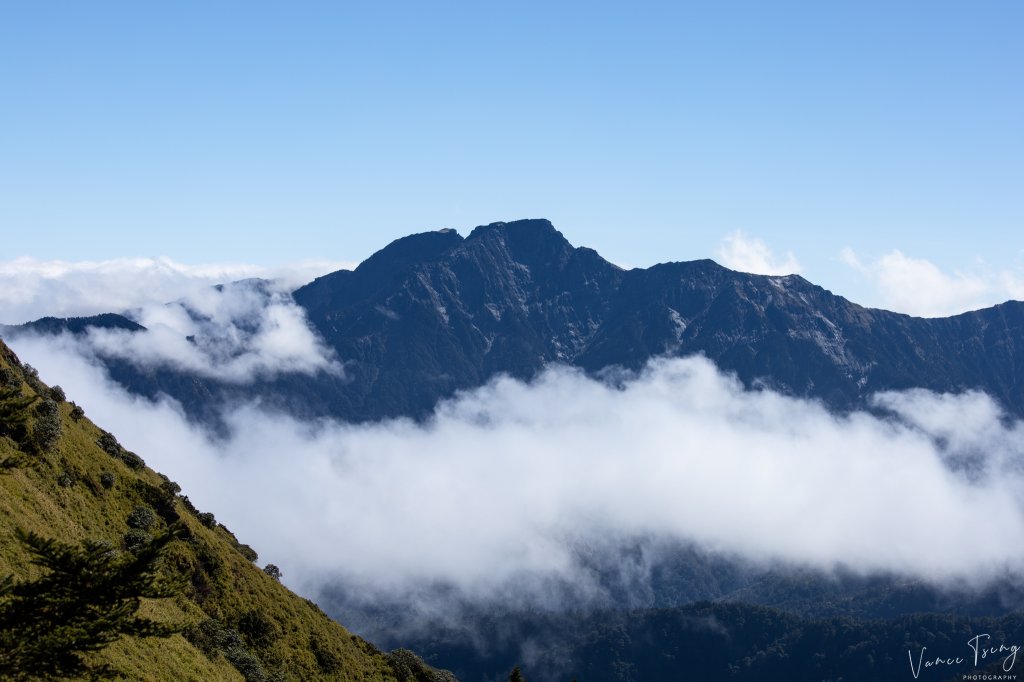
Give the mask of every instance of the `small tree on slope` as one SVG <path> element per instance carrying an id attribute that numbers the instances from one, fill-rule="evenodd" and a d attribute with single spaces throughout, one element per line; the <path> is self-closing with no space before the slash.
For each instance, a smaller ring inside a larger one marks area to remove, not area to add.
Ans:
<path id="1" fill-rule="evenodd" d="M 116 671 L 107 666 L 90 665 L 84 654 L 100 650 L 123 635 L 165 637 L 180 631 L 179 627 L 136 616 L 142 598 L 170 597 L 178 591 L 179 586 L 162 578 L 159 573 L 160 558 L 169 542 L 180 533 L 180 528 L 173 528 L 133 552 L 116 552 L 107 542 L 87 541 L 78 547 L 19 530 L 16 534 L 32 555 L 32 563 L 46 570 L 46 574 L 33 581 L 16 581 L 10 576 L 0 581 L 0 678 L 16 680 L 79 676 L 102 678 L 116 676 Z"/>

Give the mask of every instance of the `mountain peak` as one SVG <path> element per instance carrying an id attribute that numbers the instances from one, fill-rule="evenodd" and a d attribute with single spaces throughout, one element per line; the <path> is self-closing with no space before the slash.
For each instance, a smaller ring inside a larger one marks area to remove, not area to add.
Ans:
<path id="1" fill-rule="evenodd" d="M 416 263 L 433 260 L 458 246 L 464 239 L 453 229 L 443 229 L 435 231 L 419 233 L 397 239 L 365 260 L 356 269 L 357 273 L 372 273 L 394 272 L 403 270 Z"/>
<path id="2" fill-rule="evenodd" d="M 376 291 L 387 286 L 417 265 L 439 259 L 460 245 L 465 240 L 454 229 L 445 229 L 414 234 L 395 240 L 363 261 L 354 271 L 341 270 L 322 276 L 293 292 L 296 301 L 311 311 L 325 305 L 330 305 L 338 291 L 345 291 L 344 295 L 355 301 L 370 296 Z"/>
<path id="3" fill-rule="evenodd" d="M 511 222 L 497 222 L 475 228 L 466 240 L 467 245 L 477 243 L 489 248 L 496 246 L 506 249 L 508 253 L 515 261 L 531 267 L 557 262 L 563 262 L 574 252 L 574 248 L 548 219 L 525 219 Z"/>
<path id="4" fill-rule="evenodd" d="M 531 236 L 537 238 L 550 238 L 555 237 L 564 241 L 564 237 L 553 225 L 548 219 L 522 219 L 509 222 L 496 222 L 474 228 L 467 240 L 485 237 L 490 234 L 525 236 Z"/>

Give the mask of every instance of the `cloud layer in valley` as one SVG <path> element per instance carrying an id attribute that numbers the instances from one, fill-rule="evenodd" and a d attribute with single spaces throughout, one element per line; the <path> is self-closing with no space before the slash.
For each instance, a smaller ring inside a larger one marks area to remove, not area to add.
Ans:
<path id="1" fill-rule="evenodd" d="M 428 585 L 447 584 L 472 597 L 493 596 L 533 578 L 573 581 L 581 575 L 574 546 L 598 547 L 616 538 L 662 538 L 756 561 L 870 572 L 881 571 L 934 579 L 980 581 L 1024 568 L 1024 548 L 1008 539 L 1024 533 L 1021 425 L 1007 422 L 998 407 L 984 395 L 941 396 L 919 391 L 877 396 L 878 415 L 833 416 L 817 403 L 784 397 L 769 391 L 750 392 L 702 358 L 657 361 L 641 372 L 606 384 L 565 368 L 552 368 L 530 384 L 504 378 L 443 404 L 426 424 L 400 420 L 359 426 L 329 422 L 306 423 L 238 405 L 229 416 L 234 436 L 216 442 L 189 425 L 171 402 L 155 404 L 125 395 L 64 340 L 19 339 L 14 348 L 48 379 L 57 379 L 89 416 L 182 485 L 199 507 L 213 512 L 266 559 L 280 565 L 291 584 L 310 594 L 331 582 L 354 586 L 368 594 L 408 594 Z"/>
<path id="2" fill-rule="evenodd" d="M 744 388 L 702 358 L 656 361 L 640 373 L 599 381 L 555 366 L 529 384 L 502 378 L 443 404 L 426 424 L 400 420 L 364 425 L 302 421 L 262 410 L 257 404 L 224 406 L 231 437 L 214 437 L 189 422 L 173 401 L 154 403 L 128 395 L 105 377 L 95 356 L 118 357 L 145 370 L 166 367 L 237 383 L 280 372 L 341 372 L 343 362 L 322 345 L 282 284 L 248 281 L 216 288 L 208 284 L 223 271 L 172 273 L 164 286 L 151 268 L 153 291 L 134 294 L 130 267 L 115 267 L 112 274 L 77 264 L 45 283 L 38 273 L 21 279 L 8 298 L 82 313 L 115 310 L 123 303 L 149 331 L 92 330 L 88 335 L 13 339 L 13 347 L 49 381 L 60 383 L 97 423 L 180 483 L 201 509 L 209 510 L 285 572 L 288 583 L 311 595 L 328 586 L 348 586 L 368 596 L 414 594 L 430 586 L 450 585 L 469 598 L 490 598 L 515 588 L 570 584 L 582 591 L 601 589 L 581 566 L 581 552 L 611 552 L 637 538 L 670 546 L 691 543 L 711 552 L 758 563 L 898 574 L 940 581 L 980 582 L 1024 569 L 1024 549 L 1006 539 L 1024 531 L 1024 431 L 982 393 L 953 396 L 914 391 L 876 395 L 877 414 L 830 415 L 820 404 Z M 60 301 L 80 275 L 87 289 L 95 275 L 95 310 L 85 310 L 88 291 L 71 303 Z M 750 266 L 787 269 L 758 241 L 746 256 Z"/>

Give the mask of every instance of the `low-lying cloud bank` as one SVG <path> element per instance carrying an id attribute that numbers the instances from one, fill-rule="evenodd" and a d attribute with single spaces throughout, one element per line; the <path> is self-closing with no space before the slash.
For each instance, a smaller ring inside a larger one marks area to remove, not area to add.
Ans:
<path id="1" fill-rule="evenodd" d="M 271 267 L 232 263 L 188 265 L 165 258 L 125 258 L 100 261 L 81 261 L 73 262 L 22 257 L 0 263 L 0 324 L 20 324 L 45 316 L 70 317 L 122 311 L 150 304 L 159 304 L 196 293 L 220 283 L 249 278 L 277 280 L 283 289 L 294 289 L 321 275 L 340 269 L 353 267 L 354 263 L 333 261 L 310 261 Z"/>
<path id="2" fill-rule="evenodd" d="M 881 415 L 834 416 L 818 404 L 765 391 L 750 392 L 702 358 L 654 361 L 643 371 L 605 384 L 567 368 L 552 368 L 530 384 L 503 378 L 444 403 L 425 425 L 402 420 L 360 426 L 331 422 L 305 423 L 243 405 L 229 411 L 233 437 L 215 442 L 188 424 L 171 401 L 155 404 L 126 395 L 64 340 L 21 338 L 14 349 L 49 381 L 58 381 L 91 417 L 159 470 L 178 480 L 199 507 L 210 511 L 285 573 L 287 582 L 310 595 L 329 583 L 392 596 L 443 583 L 470 597 L 492 597 L 531 580 L 574 580 L 581 575 L 577 550 L 640 537 L 688 544 L 750 560 L 864 572 L 890 572 L 935 580 L 980 582 L 1024 569 L 1024 547 L 1013 539 L 1024 535 L 1024 431 L 983 394 L 953 396 L 914 391 L 876 396 Z"/>

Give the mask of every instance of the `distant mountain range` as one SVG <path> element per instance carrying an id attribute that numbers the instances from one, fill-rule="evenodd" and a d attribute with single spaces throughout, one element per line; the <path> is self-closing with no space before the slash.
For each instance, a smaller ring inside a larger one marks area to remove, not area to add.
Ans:
<path id="1" fill-rule="evenodd" d="M 345 365 L 344 375 L 281 375 L 243 387 L 166 369 L 140 368 L 112 357 L 105 361 L 113 378 L 135 393 L 150 396 L 165 393 L 179 400 L 192 417 L 205 420 L 224 402 L 259 394 L 265 403 L 301 416 L 328 416 L 354 421 L 429 414 L 438 401 L 459 390 L 479 386 L 501 372 L 526 380 L 550 363 L 563 363 L 594 372 L 614 365 L 636 370 L 653 357 L 703 354 L 750 387 L 768 387 L 790 395 L 817 398 L 838 411 L 865 406 L 865 398 L 878 391 L 919 387 L 941 392 L 981 389 L 999 401 L 1009 413 L 1024 417 L 1024 303 L 1012 302 L 947 318 L 925 319 L 859 306 L 795 275 L 767 276 L 735 272 L 708 260 L 659 264 L 649 268 L 625 270 L 609 262 L 592 249 L 572 246 L 547 220 L 522 220 L 478 227 L 465 239 L 452 229 L 421 233 L 396 240 L 353 269 L 328 274 L 292 292 L 295 302 L 304 309 L 310 324 Z M 7 331 L 80 332 L 90 325 L 138 330 L 137 322 L 117 314 L 87 318 L 45 318 Z"/>

